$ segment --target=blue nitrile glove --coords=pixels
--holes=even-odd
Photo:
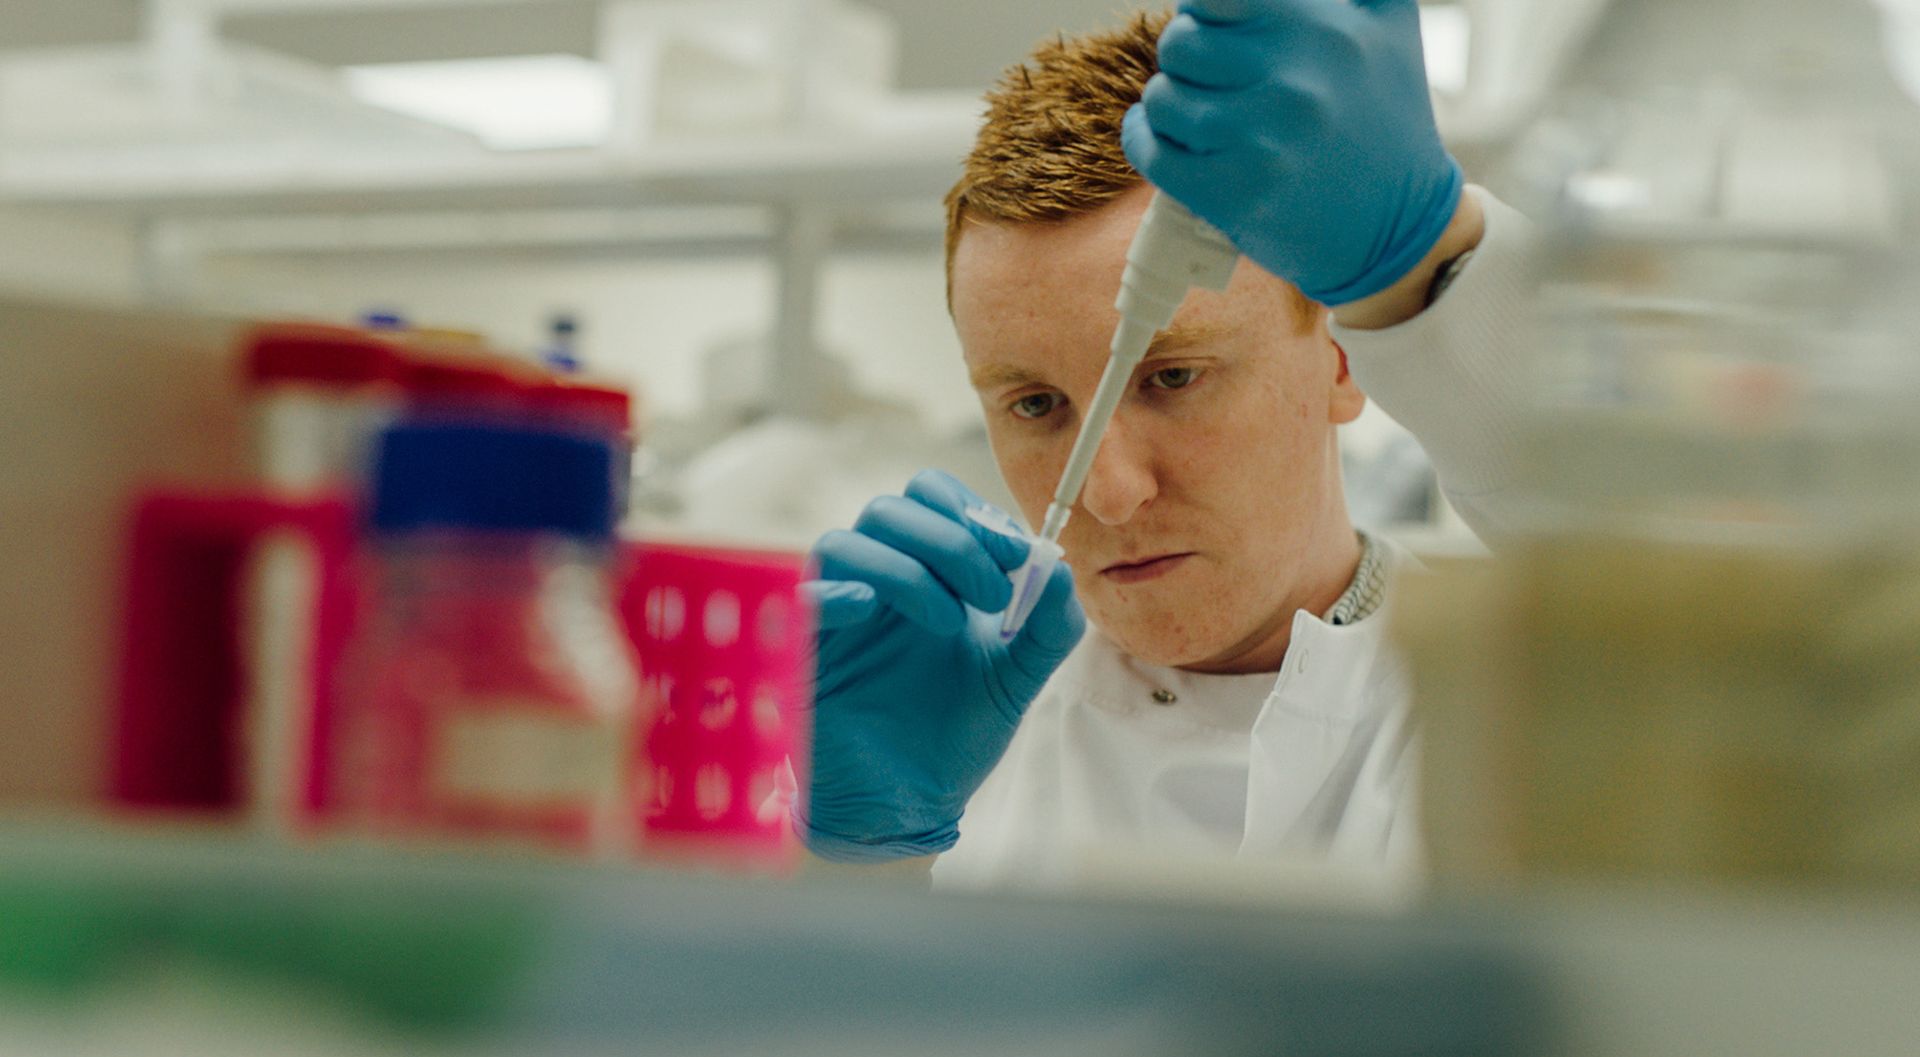
[[[809,795],[797,805],[796,828],[814,854],[837,862],[877,862],[941,853],[954,845],[963,808],[1003,755],[1025,710],[1080,638],[1085,626],[1066,564],[1056,567],[1033,614],[1011,643],[1000,642],[998,614],[1013,598],[1006,572],[1023,563],[1029,544],[971,521],[964,511],[986,504],[952,476],[926,470],[913,479],[903,496],[882,496],[867,507],[853,530],[827,533],[814,548],[819,578],[806,586],[818,606],[819,634]]]
[[[1159,39],[1159,69],[1125,119],[1122,145],[1139,173],[1227,235],[1245,255],[1323,304],[1336,307],[1382,292],[1414,269],[1438,241],[1457,208],[1464,178],[1437,134],[1427,83],[1416,0],[1185,0]]]

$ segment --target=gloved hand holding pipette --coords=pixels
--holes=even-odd
[[[1129,161],[1149,181],[1228,235],[1246,255],[1311,298],[1335,308],[1378,294],[1414,270],[1453,220],[1463,189],[1462,171],[1440,142],[1428,93],[1416,0],[1185,0],[1159,40],[1159,68],[1126,118],[1122,137]]]
[[[955,479],[935,470],[916,475],[903,496],[884,496],[870,504],[852,530],[829,533],[815,547],[819,579],[807,586],[817,605],[820,631],[810,792],[798,805],[797,829],[816,855],[837,862],[878,862],[936,854],[953,846],[965,804],[1003,754],[1027,706],[1081,637],[1084,624],[1066,565],[1054,566],[1023,629],[1008,642],[1001,636],[1002,612],[1016,601],[1007,573],[1025,564],[1031,546],[1022,536],[993,526],[992,508]]]

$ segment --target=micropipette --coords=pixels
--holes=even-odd
[[[1192,286],[1223,292],[1237,264],[1238,251],[1224,235],[1166,195],[1156,190],[1131,244],[1116,305],[1121,317],[1110,346],[1110,358],[1092,400],[1085,409],[1080,429],[1027,562],[1010,574],[1015,597],[1002,619],[1001,638],[1010,640],[1024,623],[1062,552],[1057,542],[1080,495],[1110,421],[1155,336],[1167,327]]]

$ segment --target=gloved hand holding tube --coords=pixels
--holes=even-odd
[[[1240,251],[1314,300],[1335,308],[1381,293],[1412,271],[1438,242],[1453,217],[1463,189],[1462,171],[1443,146],[1435,126],[1415,0],[1184,0],[1159,40],[1159,69],[1124,122],[1123,141],[1129,160],[1144,177],[1228,236]]]
[[[1014,601],[1007,574],[1025,563],[1030,544],[968,512],[992,509],[957,480],[935,470],[916,475],[903,496],[886,496],[871,502],[852,530],[827,533],[814,548],[819,578],[806,586],[818,608],[819,629],[812,764],[808,795],[796,806],[795,828],[816,856],[837,862],[881,862],[936,854],[954,846],[964,806],[1002,757],[1025,710],[1081,637],[1085,624],[1066,565],[1055,565],[1026,624],[1010,641],[1002,639],[1000,613]]]

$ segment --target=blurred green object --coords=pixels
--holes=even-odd
[[[521,981],[542,933],[539,916],[526,899],[507,895],[452,900],[376,882],[333,884],[241,882],[230,887],[178,886],[130,873],[124,880],[106,880],[68,869],[0,877],[0,985],[24,994],[73,1000],[140,965],[183,963],[246,979],[283,982],[298,990],[334,997],[394,1028],[449,1032],[482,1025]]]
[[[67,995],[99,979],[114,956],[123,948],[137,914],[119,888],[100,883],[72,884],[36,878],[0,877],[0,985],[42,995]]]
[[[1392,915],[1287,905],[1285,872],[1188,861],[1182,892],[1232,898],[1232,905],[1144,898],[1167,874],[1117,861],[1104,868],[1104,895],[954,899],[837,874],[788,883],[534,858],[264,842],[126,827],[0,824],[0,1052],[105,1057],[127,1054],[500,1057],[856,1057],[910,1053],[927,1057],[1272,1057],[1515,1057],[1548,1053],[1600,1057],[1911,1057],[1920,1021],[1920,904],[1722,890],[1537,891],[1496,901],[1452,899]]]
[[[155,931],[166,949],[265,979],[281,979],[338,996],[397,1027],[450,1031],[482,1024],[490,1012],[498,1012],[528,966],[538,933],[536,917],[523,905],[509,903],[431,907],[416,900],[381,898],[370,892],[324,894],[293,904],[260,891],[212,904],[158,908]]]
[[[1212,907],[1017,899],[951,900],[881,884],[791,884],[537,858],[333,845],[304,846],[122,827],[27,828],[0,823],[0,1048],[116,1055],[163,1023],[175,1052],[251,1052],[287,1039],[325,1038],[326,1053],[384,1055],[430,1046],[484,1054],[836,1055],[901,1052],[902,1039],[937,1054],[1244,1055],[1297,1052],[1324,1057],[1486,1057],[1531,1052],[1546,1009],[1524,960],[1479,937],[1434,922]]]

